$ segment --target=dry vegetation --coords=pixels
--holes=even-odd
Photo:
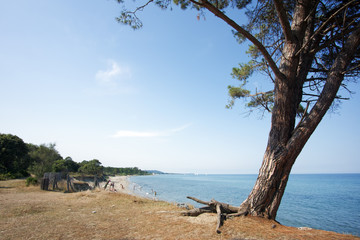
[[[48,192],[42,191],[37,187],[25,187],[24,180],[0,181],[0,239],[128,239],[251,239],[360,239],[353,236],[318,230],[300,230],[296,228],[282,226],[268,220],[251,217],[238,218],[226,221],[221,234],[215,234],[216,214],[205,214],[195,218],[191,217],[184,217],[179,214],[182,210],[171,204],[165,202],[148,200],[125,194],[102,191],[89,191],[76,193]]]

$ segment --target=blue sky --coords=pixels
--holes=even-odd
[[[255,113],[247,117],[243,102],[239,101],[232,110],[224,109],[228,101],[227,86],[237,82],[230,77],[232,67],[247,60],[246,52],[247,44],[241,45],[237,44],[228,26],[209,14],[199,21],[195,11],[181,11],[175,5],[173,11],[166,11],[150,6],[140,14],[144,24],[143,29],[135,31],[114,21],[122,8],[113,0],[73,1],[67,0],[37,1],[0,1],[0,105],[1,111],[0,132],[15,134],[26,142],[35,144],[55,143],[62,157],[70,156],[76,161],[99,159],[104,166],[123,167],[138,167],[142,169],[155,169],[168,172],[225,173],[257,173],[265,150],[270,124],[270,116]],[[344,102],[336,112],[326,116],[305,147],[293,168],[293,173],[331,173],[360,172],[359,154],[360,118],[360,95],[355,93],[350,101]],[[251,78],[250,87],[265,91],[268,85],[259,74]],[[359,93],[360,85],[352,84],[350,89]]]

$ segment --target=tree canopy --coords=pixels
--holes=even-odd
[[[32,165],[29,167],[29,171],[34,174],[39,178],[43,176],[45,172],[52,172],[53,168],[53,164],[57,161],[62,159],[62,157],[56,149],[54,144],[42,144],[38,146],[32,144],[28,144],[30,149],[29,155],[32,160]]]
[[[79,172],[87,174],[96,175],[102,175],[103,171],[103,167],[100,161],[96,159],[92,159],[94,160],[87,161],[85,160],[80,163],[80,167],[78,170]]]
[[[80,164],[74,161],[73,161],[71,157],[67,157],[64,159],[57,160],[53,163],[52,168],[53,172],[77,172],[80,167]]]
[[[57,150],[55,144],[45,144],[37,145],[29,143],[25,143],[20,137],[10,134],[0,134],[0,180],[20,177],[29,176],[29,173],[33,174],[38,178],[42,178],[46,172],[78,173],[101,176],[102,175],[145,175],[150,174],[136,167],[119,168],[117,167],[104,167],[99,160],[95,159],[89,161],[85,160],[80,163],[76,162],[69,156],[64,159]]]
[[[343,90],[352,93],[348,86],[349,81],[355,81],[359,78],[360,64],[360,1],[356,0],[276,0],[270,1],[260,0],[256,1],[246,0],[174,0],[174,3],[184,9],[194,9],[200,13],[210,12],[227,24],[231,28],[236,39],[240,43],[247,42],[251,43],[247,52],[251,60],[246,63],[241,63],[233,69],[232,76],[240,81],[239,86],[229,86],[228,90],[231,100],[227,107],[232,107],[236,99],[247,99],[247,105],[251,110],[258,109],[271,112],[271,126],[266,149],[255,185],[246,200],[242,202],[235,215],[251,215],[275,219],[293,165],[308,140],[332,105],[340,100],[349,99],[342,96]],[[172,5],[171,0],[150,0],[144,4],[131,11],[124,9],[117,20],[136,29],[143,25],[137,15],[149,4],[153,3],[161,8],[168,8]],[[271,82],[273,87],[270,89],[250,91],[247,87],[247,83],[255,72],[263,74],[264,78]],[[234,17],[238,14],[245,14],[248,22],[238,22]],[[226,212],[220,212],[225,205],[217,206],[219,216],[234,211],[230,209]],[[297,116],[302,117],[297,122]],[[118,0],[119,4],[125,2]]]
[[[146,171],[144,171],[136,167],[119,168],[115,167],[104,167],[103,172],[107,175],[149,175],[150,173]]]
[[[0,134],[0,174],[8,173],[22,176],[23,175],[27,175],[26,171],[30,164],[32,160],[27,155],[29,150],[27,146],[22,139],[14,135],[8,134]]]
[[[299,49],[296,49],[296,53],[306,65],[298,69],[300,81],[302,85],[302,95],[297,108],[298,116],[302,116],[306,109],[310,109],[319,98],[325,84],[327,76],[335,58],[339,53],[350,35],[354,30],[358,29],[360,4],[354,0],[328,0],[318,1],[310,6],[311,10],[302,25],[308,36],[304,39],[296,39],[296,33],[291,28],[295,11],[296,1],[288,0],[284,1],[218,0],[202,0],[198,1],[192,0],[174,0],[173,3],[183,9],[195,9],[201,14],[205,14],[206,9],[230,25],[235,38],[239,43],[250,42],[247,53],[251,60],[234,67],[231,74],[233,78],[239,80],[239,86],[228,86],[230,100],[227,107],[231,108],[234,104],[236,99],[245,99],[250,110],[258,109],[271,112],[274,104],[274,89],[269,89],[250,91],[247,86],[250,77],[256,72],[261,73],[264,78],[274,83],[276,77],[283,78],[279,65],[286,41],[299,41]],[[152,3],[163,9],[171,8],[172,0],[150,0],[133,10],[124,9],[117,19],[121,23],[129,25],[136,30],[144,25],[138,15],[146,6]],[[353,59],[342,73],[345,77],[341,85],[342,93],[352,93],[348,86],[348,81],[355,81],[359,75],[359,51],[357,51]],[[248,19],[247,23],[237,23],[225,13],[239,10],[241,14],[245,14]],[[349,95],[345,96],[337,94],[335,100],[347,100]],[[122,0],[117,1],[123,4]]]

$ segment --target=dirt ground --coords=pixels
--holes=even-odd
[[[227,220],[222,228],[222,234],[215,233],[216,223],[216,214],[204,214],[195,218],[180,216],[181,209],[172,204],[160,201],[153,201],[136,197],[131,195],[119,192],[116,193],[102,190],[89,191],[74,193],[68,193],[48,191],[41,191],[39,187],[25,187],[25,180],[12,180],[10,181],[0,181],[0,239],[116,239],[120,240],[161,239],[238,239],[326,239],[360,239],[353,236],[318,230],[306,229],[301,230],[296,228],[283,226],[268,220],[252,217],[244,217]]]

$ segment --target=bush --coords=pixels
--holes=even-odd
[[[0,174],[0,181],[8,180],[9,179],[13,179],[14,178],[12,174],[8,173],[3,173],[5,174]]]
[[[32,177],[28,177],[26,180],[26,186],[35,185],[37,185],[38,182],[36,178]]]

